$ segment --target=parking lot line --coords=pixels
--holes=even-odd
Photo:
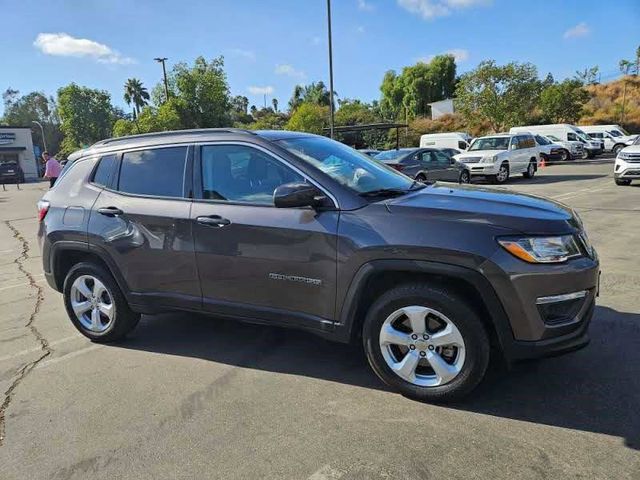
[[[88,346],[83,348],[60,356],[55,358],[52,358],[41,363],[36,366],[36,369],[46,368],[47,367],[58,363],[67,360],[72,359],[83,354],[88,353],[97,349],[104,348],[104,345],[96,344],[91,344]]]
[[[35,347],[33,348],[27,349],[8,355],[0,357],[0,362],[15,358],[32,353],[42,351],[41,347]],[[66,337],[50,343],[49,344],[50,347],[58,345],[69,341],[75,339],[82,339],[81,335],[71,335],[73,336]]]
[[[1,287],[0,286],[0,291],[14,288],[26,286],[30,285],[31,284],[27,282],[25,283],[17,284]],[[34,279],[36,277],[44,277],[44,274],[40,274],[36,275],[33,275]],[[43,278],[39,279],[42,280]]]

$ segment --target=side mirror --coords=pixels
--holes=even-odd
[[[510,146],[510,150],[514,150],[517,149],[517,145],[514,143],[513,142]]]
[[[330,202],[324,194],[315,186],[311,184],[302,182],[295,182],[278,186],[274,191],[273,198],[275,207],[280,208],[312,207],[314,208],[327,206]]]

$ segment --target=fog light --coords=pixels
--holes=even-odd
[[[536,300],[537,307],[543,321],[549,325],[555,325],[564,323],[568,323],[574,320],[582,308],[584,304],[587,293],[587,291],[581,291],[572,293],[552,296],[540,297]]]

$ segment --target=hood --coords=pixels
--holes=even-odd
[[[436,183],[414,193],[386,201],[386,206],[391,213],[425,216],[445,217],[449,220],[462,222],[490,224],[524,234],[559,234],[570,233],[576,230],[581,230],[581,224],[571,208],[555,201],[530,195],[515,193],[505,190],[468,185],[452,186]]]
[[[498,154],[508,152],[508,150],[474,150],[472,151],[465,151],[455,156],[458,157],[470,157],[477,156],[481,157],[497,155]]]

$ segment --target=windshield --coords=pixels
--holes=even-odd
[[[551,143],[545,138],[539,135],[536,135],[535,138],[538,144],[541,145],[547,145]]]
[[[361,193],[390,189],[397,190],[408,190],[413,184],[412,179],[374,160],[341,143],[322,137],[300,137],[280,140],[277,142],[295,155],[326,174],[341,184]]]
[[[551,140],[557,142],[561,140],[557,137],[552,135],[548,135],[545,137]]]
[[[613,130],[606,132],[608,133],[612,136],[615,137],[619,137],[623,136],[619,131],[615,130]]]
[[[485,137],[483,138],[479,138],[474,141],[469,148],[468,151],[491,150],[507,150],[509,145],[510,137]]]
[[[401,149],[399,150],[392,150],[381,152],[373,157],[377,160],[390,160],[399,158],[404,156],[408,154],[414,150],[408,149]]]

